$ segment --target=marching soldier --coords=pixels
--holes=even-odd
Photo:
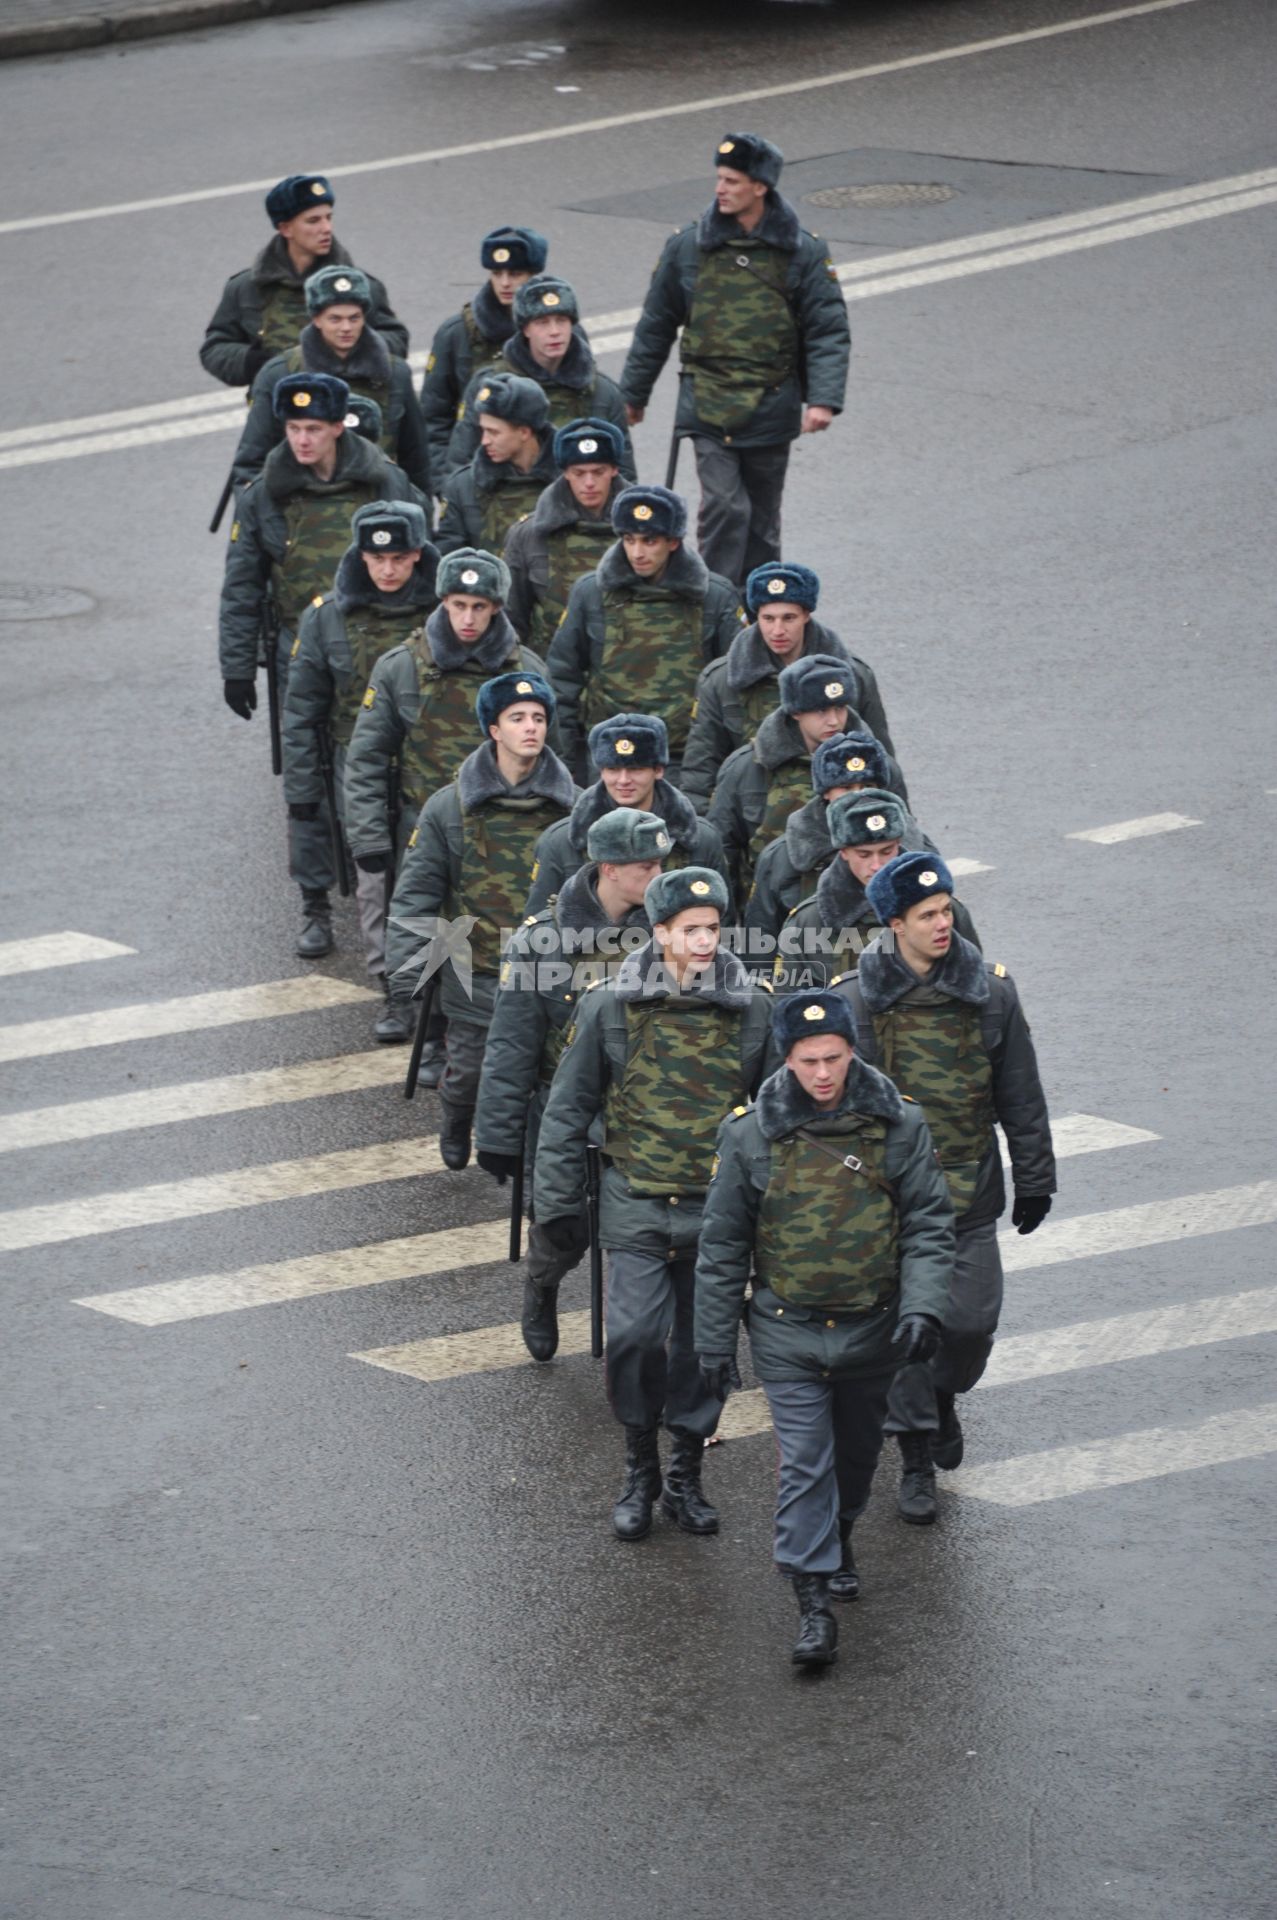
[[[740,1382],[735,1353],[747,1283],[754,1274],[748,1319],[752,1363],[768,1400],[780,1456],[774,1535],[774,1561],[793,1584],[801,1622],[791,1660],[802,1667],[821,1667],[835,1660],[838,1634],[829,1599],[858,1597],[859,1581],[851,1545],[852,1528],[867,1503],[881,1444],[888,1392],[900,1361],[919,1368],[936,1346],[954,1252],[953,1210],[922,1111],[857,1054],[848,1006],[836,993],[797,993],[776,1005],[772,1027],[784,1063],[761,1084],[755,1106],[738,1108],[721,1126],[695,1270],[695,1343],[705,1384],[720,1398]]]
[[[657,264],[621,380],[631,426],[640,423],[656,380],[682,328],[676,433],[692,438],[701,486],[698,544],[708,567],[741,584],[752,569],[779,558],[781,501],[791,442],[801,434],[824,430],[843,406],[850,350],[846,305],[823,241],[802,229],[796,211],[777,191],[784,155],[758,135],[735,132],[718,144],[714,204],[695,222],[671,236]]]
[[[760,1076],[768,1039],[768,997],[751,983],[739,961],[718,943],[730,896],[722,877],[708,868],[689,867],[654,878],[644,898],[653,941],[627,957],[615,977],[583,996],[543,1114],[535,1170],[535,1212],[550,1245],[566,1250],[575,1244],[586,1186],[586,1147],[592,1128],[602,1122],[604,1155],[600,1239],[609,1256],[606,1319],[608,1393],[626,1437],[626,1479],[611,1516],[617,1537],[634,1541],[649,1533],[655,1501],[694,1535],[717,1531],[718,1514],[704,1497],[700,1477],[704,1443],[717,1424],[721,1402],[700,1377],[692,1338],[693,1280],[696,1244],[719,1120],[749,1094]],[[657,1433],[662,1419],[672,1432],[672,1454],[663,1492]]]
[[[903,1467],[897,1503],[903,1519],[925,1525],[936,1519],[934,1467],[956,1468],[964,1452],[955,1396],[973,1388],[985,1371],[1000,1313],[1004,1283],[995,1227],[1007,1201],[994,1120],[1005,1134],[1014,1181],[1013,1223],[1022,1235],[1034,1232],[1050,1210],[1056,1182],[1049,1118],[1032,1040],[1013,981],[1003,965],[987,963],[972,942],[954,931],[953,877],[939,855],[903,853],[872,876],[865,886],[871,908],[886,930],[862,955],[856,977],[840,987],[853,1011],[857,1054],[889,1074],[902,1093],[917,1099],[926,1116],[956,1211],[957,1242],[939,1349],[931,1361],[913,1360],[902,1368],[892,1388],[886,1426],[897,1435]]]
[[[299,174],[280,180],[266,196],[266,212],[276,233],[252,266],[230,277],[200,349],[200,360],[208,372],[228,386],[250,386],[268,360],[294,346],[307,318],[303,289],[307,277],[324,264],[352,266],[351,258],[334,236],[332,223],[334,195],[328,180],[318,174]],[[392,311],[384,284],[367,275],[372,301],[368,319],[396,355],[407,356],[409,333]]]
[[[468,967],[451,955],[440,973],[441,1010],[447,1025],[445,1066],[438,1086],[443,1116],[439,1151],[446,1167],[460,1171],[470,1159],[472,1123],[486,1036],[497,989],[502,930],[516,927],[528,889],[535,843],[548,824],[570,811],[578,793],[566,768],[546,744],[555,696],[540,674],[518,670],[484,681],[474,706],[483,743],[463,761],[454,779],[428,799],[408,840],[394,892],[387,935],[387,978],[403,980],[421,953],[423,921],[462,920],[467,939]]]
[[[664,487],[631,486],[618,495],[612,507],[612,528],[619,537],[607,550],[593,573],[580,578],[571,590],[565,616],[548,654],[549,673],[559,698],[566,753],[573,767],[584,770],[585,735],[594,724],[623,708],[633,689],[641,687],[650,710],[658,712],[666,724],[675,779],[691,723],[697,678],[708,661],[725,652],[743,623],[743,614],[731,583],[708,571],[699,555],[685,545],[686,507],[680,497]]]
[[[515,293],[512,312],[516,329],[493,362],[476,370],[467,385],[450,440],[447,472],[468,464],[478,443],[477,394],[496,374],[516,374],[536,381],[545,389],[551,422],[556,428],[587,414],[608,419],[623,434],[622,470],[631,481],[636,475],[624,404],[616,383],[598,369],[584,332],[578,327],[579,309],[575,292],[567,282],[542,272],[525,282]]]
[[[289,349],[269,360],[253,381],[248,419],[231,466],[235,487],[242,488],[261,468],[269,451],[283,435],[271,402],[276,382],[287,374],[323,372],[343,378],[352,389],[376,404],[381,414],[380,444],[425,495],[431,494],[431,474],[424,427],[410,371],[404,359],[393,355],[388,342],[367,322],[373,299],[369,278],[352,266],[319,267],[305,282],[304,297],[310,320]]]
[[[469,302],[438,326],[428,357],[420,395],[433,470],[441,482],[450,469],[448,446],[462,397],[474,368],[494,361],[514,330],[513,301],[518,288],[545,267],[548,249],[546,240],[532,229],[504,226],[487,234],[481,244],[480,261],[488,276]]]
[[[286,697],[291,652],[305,609],[328,591],[349,542],[353,513],[366,504],[412,502],[425,511],[426,501],[381,450],[344,426],[348,402],[348,385],[332,375],[289,375],[277,383],[273,404],[284,426],[285,441],[270,452],[260,476],[245,489],[230,535],[219,615],[219,646],[225,701],[237,716],[249,721],[257,704],[256,677],[260,646],[275,646],[281,703]],[[295,950],[300,957],[319,960],[333,945],[329,890],[336,880],[329,835],[324,820],[290,817],[290,874],[303,890],[303,925]]]
[[[428,799],[451,782],[474,747],[474,702],[483,681],[517,669],[529,675],[544,674],[543,661],[520,643],[503,611],[510,578],[502,560],[491,554],[462,548],[439,561],[434,586],[440,603],[424,625],[375,663],[357,718],[347,754],[344,784],[348,839],[361,874],[383,875],[396,864],[396,838],[387,805],[391,767],[398,764],[400,804],[398,841],[401,850]],[[377,1026],[378,1039],[409,1039],[414,1017],[410,986],[387,970],[388,1000]],[[418,1084],[436,1087],[443,1070],[442,1019],[435,1018]]]
[[[776,703],[778,677],[783,667],[814,655],[843,658],[850,702],[889,753],[894,752],[876,679],[868,664],[851,653],[836,634],[813,618],[821,586],[817,574],[794,563],[776,563],[753,571],[745,583],[744,604],[752,623],[736,635],[726,655],[704,668],[697,687],[695,713],[686,747],[680,784],[699,810],[706,807],[722,764],[737,747],[751,741]]]
[[[436,549],[428,542],[426,514],[415,502],[374,502],[357,510],[352,522],[354,540],[340,561],[332,591],[315,601],[303,616],[293,648],[282,726],[284,792],[292,818],[308,823],[327,816],[323,742],[329,742],[334,788],[343,821],[342,791],[346,755],[372,669],[381,656],[420,626],[435,605]],[[385,919],[387,865],[357,870],[356,891],[368,969],[385,989]],[[393,1041],[407,1037],[384,1017],[377,1022],[377,1039]]]
[[[782,670],[778,681],[779,705],[763,722],[753,742],[736,749],[722,768],[706,817],[719,829],[731,865],[737,899],[747,901],[761,851],[783,833],[788,817],[811,792],[811,758],[822,742],[849,731],[866,732],[861,716],[851,706],[846,662],[835,656],[806,656]],[[892,760],[888,785],[903,793],[903,777]]]
[[[475,1122],[476,1162],[502,1185],[523,1158],[528,1168],[534,1167],[541,1115],[582,987],[615,972],[629,950],[651,938],[644,908],[645,890],[671,852],[671,837],[659,816],[619,806],[592,823],[586,847],[586,862],[568,876],[553,903],[527,917],[508,946],[483,1060]],[[529,1234],[521,1320],[524,1342],[535,1360],[549,1361],[558,1347],[557,1295],[562,1278],[585,1254],[588,1235],[582,1218],[573,1244],[556,1250],[534,1218]]]
[[[774,992],[824,987],[855,972],[861,953],[881,928],[866,890],[871,877],[899,855],[914,822],[897,795],[884,789],[870,788],[842,794],[827,807],[828,835],[836,852],[819,876],[814,893],[796,906],[786,919],[772,977]],[[955,896],[951,903],[955,930],[978,950],[981,944],[967,909]],[[837,950],[821,948],[817,937],[832,933],[838,940]]]
[[[538,845],[526,912],[536,914],[551,902],[584,858],[593,827],[613,810],[637,809],[659,817],[671,842],[663,857],[666,870],[692,865],[712,867],[728,880],[726,861],[719,834],[708,822],[701,821],[683,794],[664,777],[669,750],[665,724],[657,714],[621,713],[593,727],[589,736],[589,756],[600,778],[581,795],[569,819],[550,828]]]
[[[481,441],[467,465],[453,472],[445,483],[437,540],[443,554],[465,545],[500,554],[513,525],[529,516],[556,475],[546,396],[540,384],[517,375],[499,375],[479,387],[476,399]]]
[[[508,613],[520,636],[542,651],[547,650],[564,615],[571,589],[577,580],[594,569],[612,540],[611,508],[625,484],[619,472],[625,445],[619,430],[609,421],[585,417],[555,431],[552,454],[558,475],[542,494],[530,515],[514,524],[505,543],[505,557],[513,578]]]

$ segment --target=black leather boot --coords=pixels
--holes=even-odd
[[[417,1086],[431,1090],[438,1088],[446,1065],[446,1052],[442,1041],[428,1039],[424,1048],[418,1074]]]
[[[840,1521],[839,1526],[841,1549],[840,1569],[828,1577],[828,1590],[831,1598],[838,1601],[849,1601],[857,1599],[860,1593],[860,1584],[851,1546],[852,1523]]]
[[[705,1443],[703,1438],[678,1429],[672,1429],[672,1452],[661,1501],[664,1512],[676,1521],[681,1529],[696,1535],[709,1535],[719,1531],[718,1511],[705,1499],[701,1484],[701,1474]]]
[[[626,1428],[626,1479],[621,1493],[613,1508],[613,1526],[618,1538],[636,1541],[646,1536],[651,1528],[653,1507],[660,1496],[662,1487],[657,1428]]]
[[[303,915],[302,928],[294,950],[299,957],[317,959],[324,957],[332,951],[334,944],[332,929],[331,904],[327,891],[323,889],[302,889]]]
[[[936,1518],[935,1475],[931,1449],[931,1435],[928,1431],[900,1432],[896,1436],[902,1459],[902,1471],[897,1500],[898,1510],[902,1518],[914,1525],[932,1524]]]
[[[829,1608],[828,1582],[823,1575],[794,1572],[792,1580],[800,1611],[800,1630],[791,1655],[793,1664],[814,1668],[832,1664],[837,1658],[838,1625]]]
[[[956,1469],[962,1462],[964,1451],[963,1431],[957,1414],[954,1394],[937,1391],[935,1396],[939,1418],[939,1430],[932,1440],[932,1460],[935,1467],[948,1471]]]
[[[445,1166],[455,1171],[464,1169],[469,1162],[471,1151],[471,1131],[473,1112],[444,1106],[439,1145],[441,1157]]]
[[[411,994],[394,990],[383,977],[382,981],[385,1003],[374,1025],[374,1037],[381,1044],[400,1044],[410,1041],[414,1034],[416,1010]]]
[[[521,1321],[521,1328],[525,1344],[532,1357],[539,1362],[547,1362],[555,1355],[559,1342],[559,1329],[557,1315],[558,1286],[540,1286],[532,1278],[525,1277]]]

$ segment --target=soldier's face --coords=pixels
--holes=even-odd
[[[554,366],[562,359],[570,343],[572,322],[566,315],[547,316],[543,315],[527,321],[522,329],[534,359],[543,366]]]
[[[497,744],[518,757],[536,757],[544,747],[548,725],[546,710],[537,702],[527,702],[510,706],[503,710],[489,730],[490,735]]]
[[[854,1052],[849,1042],[840,1035],[829,1034],[818,1038],[797,1040],[787,1055],[786,1063],[804,1091],[820,1106],[834,1105],[842,1094]]]
[[[442,604],[446,609],[455,637],[464,644],[472,644],[486,633],[497,610],[496,603],[484,597],[457,593],[443,596]]]
[[[900,841],[893,841],[841,848],[841,857],[855,877],[863,884],[900,852]]]
[[[578,463],[565,468],[565,475],[569,488],[578,505],[589,514],[598,515],[605,504],[613,481],[618,473],[617,467],[600,463]]]
[[[366,320],[362,307],[354,303],[336,303],[325,308],[313,316],[312,323],[321,337],[333,352],[344,357],[354,348],[364,331]]]
[[[631,533],[621,536],[625,554],[633,571],[642,578],[655,579],[661,575],[668,564],[671,554],[681,545],[681,541],[663,536]]]
[[[490,271],[489,284],[497,300],[505,307],[512,305],[517,289],[532,277],[529,271],[509,268],[497,268]]]
[[[384,593],[394,593],[403,588],[411,577],[414,568],[421,556],[421,549],[387,552],[365,551],[362,556],[371,581],[378,591]]]
[[[822,799],[826,805],[832,804],[833,801],[854,789],[848,786],[836,786],[823,790]]]
[[[650,812],[655,783],[664,773],[664,767],[622,765],[600,769],[600,777],[608,794],[616,804]]]
[[[322,203],[306,209],[290,220],[279,224],[278,230],[291,248],[318,258],[327,254],[331,249],[333,238],[333,210],[330,204]]]
[[[290,449],[299,465],[306,466],[322,465],[335,456],[337,443],[344,429],[341,423],[324,421],[307,418],[285,421],[285,434]]]
[[[792,603],[779,602],[759,607],[756,617],[758,628],[768,649],[783,662],[800,654],[811,615],[809,611]]]
[[[801,712],[794,716],[807,749],[810,753],[821,743],[846,729],[848,709],[843,706],[817,709],[807,712]]]
[[[895,935],[901,956],[913,969],[925,971],[947,954],[952,941],[953,913],[951,896],[946,893],[936,893],[916,903],[905,915],[892,918],[889,929]]]
[[[605,869],[627,908],[632,908],[642,905],[648,884],[661,870],[661,862],[657,860],[608,864]]]
[[[677,970],[701,971],[711,965],[720,941],[721,924],[718,909],[711,907],[694,907],[685,909],[655,928],[654,932],[668,962]]]
[[[728,216],[737,216],[755,209],[766,196],[767,190],[765,183],[754,180],[744,173],[720,166],[716,171],[715,200],[719,212]]]
[[[480,441],[484,451],[495,464],[504,464],[515,458],[531,436],[530,429],[490,414],[480,413],[479,418]]]

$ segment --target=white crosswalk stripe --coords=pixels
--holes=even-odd
[[[69,931],[0,943],[0,977],[136,954],[136,949],[110,940]]]
[[[370,989],[321,975],[305,975],[253,986],[0,1027],[0,1063],[86,1049],[367,1002],[379,997]]]
[[[944,1477],[944,1490],[951,1495],[1016,1508],[1271,1454],[1277,1451],[1277,1402],[1213,1416],[1190,1425],[1153,1428],[961,1469]]]
[[[1202,821],[1173,812],[1168,812],[1131,819],[1094,828],[1069,833],[1066,837],[1074,840],[1103,845],[1117,844],[1129,840],[1149,837],[1202,825]]]

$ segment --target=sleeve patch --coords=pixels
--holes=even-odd
[[[418,829],[414,827],[409,837],[407,844],[408,848],[414,848],[418,841]]]
[[[300,632],[294,637],[290,651],[290,658],[296,658],[300,649],[301,639]]]
[[[367,689],[362,700],[362,707],[367,710],[374,706],[376,694],[376,688],[371,685]]]
[[[436,356],[432,350],[427,355],[425,370],[427,373],[432,372],[436,364]]]
[[[995,963],[993,970],[996,978],[1006,978],[1007,972],[1006,966],[1001,963]]]
[[[240,523],[237,518],[232,524],[229,538],[232,543],[237,542],[240,534]]]

